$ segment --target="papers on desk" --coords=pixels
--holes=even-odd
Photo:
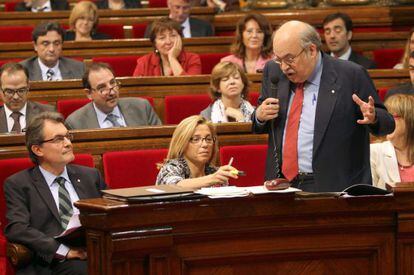
[[[293,188],[291,187],[287,189],[283,190],[275,190],[271,191],[266,189],[262,184],[261,186],[241,187],[232,186],[220,187],[216,187],[202,188],[194,192],[196,193],[205,195],[211,198],[222,198],[243,197],[252,194],[279,193],[289,193],[301,191],[300,189]]]

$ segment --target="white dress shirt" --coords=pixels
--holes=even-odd
[[[38,11],[44,12],[48,12],[52,11],[51,4],[50,0],[48,1],[47,1],[41,6],[36,7],[32,7],[31,10],[33,12],[40,12]]]
[[[185,38],[190,38],[192,37],[191,32],[190,24],[189,21],[189,17],[181,24],[182,28],[183,36]]]
[[[350,46],[347,51],[342,55],[338,57],[336,56],[331,52],[330,54],[332,57],[344,60],[349,60],[352,50]]]

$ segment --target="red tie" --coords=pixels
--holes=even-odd
[[[298,140],[298,135],[299,123],[302,110],[303,101],[304,95],[303,90],[304,84],[302,83],[298,83],[296,88],[294,97],[289,111],[288,120],[286,128],[285,141],[283,146],[282,165],[282,170],[284,177],[290,181],[294,179],[297,175],[299,170],[298,163],[298,152],[297,148]]]

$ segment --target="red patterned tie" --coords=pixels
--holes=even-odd
[[[295,93],[290,109],[286,128],[285,141],[283,146],[282,165],[282,170],[284,177],[290,181],[294,179],[297,175],[299,170],[298,163],[298,152],[297,148],[298,140],[298,135],[299,123],[302,110],[303,101],[304,95],[304,83],[299,83],[296,88]]]

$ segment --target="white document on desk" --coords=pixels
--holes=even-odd
[[[302,190],[292,187],[290,187],[286,189],[280,190],[270,190],[266,189],[263,185],[258,186],[244,187],[247,191],[253,194],[257,194],[274,193],[289,193],[298,192]]]

